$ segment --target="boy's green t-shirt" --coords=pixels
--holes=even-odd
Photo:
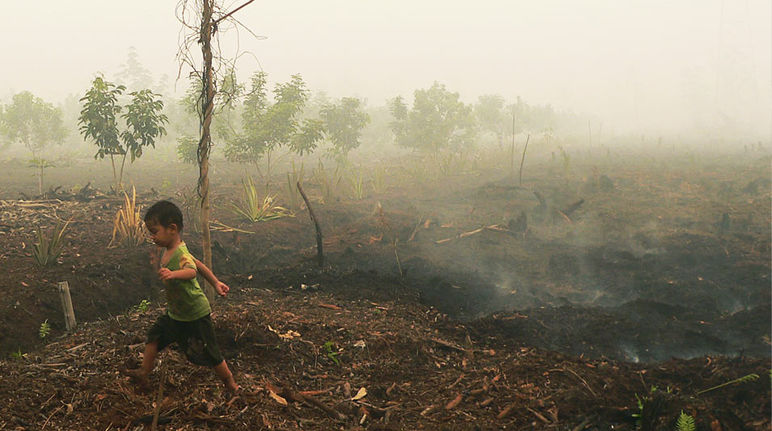
[[[189,280],[168,280],[164,282],[167,302],[167,314],[173,319],[179,321],[192,321],[205,316],[211,313],[210,304],[195,277]],[[172,271],[187,268],[196,269],[195,260],[187,248],[183,241],[174,252],[167,263],[163,266]]]

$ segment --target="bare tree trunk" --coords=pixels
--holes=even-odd
[[[110,154],[110,158],[113,172],[114,180],[116,187],[114,191],[117,195],[118,191],[118,179],[115,166],[114,157],[114,156],[111,150]]]
[[[38,176],[38,183],[39,195],[42,195],[43,185],[43,171],[44,167],[43,166],[42,161],[39,160],[38,163],[39,163],[38,168],[39,169]]]
[[[515,136],[516,116],[513,110],[512,117],[512,140],[510,152],[510,176],[514,178],[515,151]]]
[[[266,151],[266,165],[265,188],[265,194],[268,195],[270,188],[272,164],[272,152],[270,149]]]
[[[121,164],[120,171],[118,179],[118,183],[117,185],[120,190],[123,190],[122,182],[122,178],[125,164],[125,162],[128,151],[124,152],[123,157]],[[118,190],[116,190],[116,193],[118,193]]]
[[[529,135],[528,133],[527,138],[522,155],[519,172],[519,185],[522,185],[522,174],[524,161],[527,148],[530,138],[530,133]]]
[[[209,222],[210,217],[209,182],[208,174],[209,168],[209,153],[211,145],[210,127],[212,122],[214,93],[211,43],[212,33],[212,13],[214,0],[204,0],[201,26],[200,31],[200,41],[203,58],[202,87],[202,118],[201,137],[198,148],[199,174],[198,192],[201,198],[201,215],[200,219],[201,225],[203,258],[204,264],[213,269],[212,261],[211,236]],[[205,293],[211,304],[214,298],[214,288],[205,281]]]

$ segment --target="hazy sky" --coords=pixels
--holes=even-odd
[[[286,80],[291,73],[301,73],[313,90],[323,90],[335,97],[353,95],[367,98],[372,106],[398,94],[407,95],[438,80],[470,101],[484,93],[499,93],[510,100],[519,95],[531,103],[546,103],[598,116],[606,124],[646,128],[685,129],[723,118],[770,133],[772,110],[772,8],[770,0],[647,0],[643,1],[593,0],[486,0],[468,1],[446,0],[333,0],[273,1],[257,0],[234,15],[266,40],[258,40],[241,30],[238,46],[255,56],[243,56],[237,66],[244,77],[262,66],[272,80]],[[0,68],[0,98],[7,100],[11,93],[28,90],[55,103],[71,93],[82,94],[96,71],[103,71],[109,80],[125,61],[129,47],[135,47],[142,63],[158,77],[165,73],[174,79],[178,67],[175,61],[180,26],[175,17],[176,0],[41,0],[35,1],[3,0],[4,67]],[[243,0],[224,2],[226,11],[241,4]],[[225,48],[234,47],[232,41],[222,40]]]

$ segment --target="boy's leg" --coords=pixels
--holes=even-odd
[[[156,340],[145,345],[145,350],[143,356],[143,361],[140,369],[141,369],[145,376],[149,375],[153,369],[155,364],[155,360],[158,354],[158,341]]]
[[[149,386],[148,376],[154,367],[156,358],[158,353],[158,340],[147,343],[145,346],[145,350],[143,356],[143,361],[140,368],[123,370],[123,373],[133,378],[142,386]]]
[[[225,384],[227,391],[234,392],[241,388],[236,383],[234,377],[229,369],[225,360],[224,360],[217,365],[213,367],[216,374],[223,382]]]

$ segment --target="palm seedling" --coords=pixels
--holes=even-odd
[[[375,167],[372,171],[372,175],[371,184],[373,192],[377,194],[382,192],[385,188],[386,177],[387,173],[386,169],[381,167]]]
[[[295,210],[300,209],[300,199],[299,194],[296,188],[296,184],[299,182],[302,184],[304,177],[304,164],[302,161],[298,170],[293,160],[291,164],[292,168],[292,172],[287,172],[287,193],[290,208]]]
[[[366,194],[365,185],[365,181],[361,169],[352,169],[349,173],[348,179],[351,189],[351,194],[352,198],[356,200],[360,200],[364,198]]]
[[[49,237],[45,236],[41,228],[38,228],[37,233],[38,242],[33,245],[33,256],[37,264],[41,266],[47,266],[53,264],[61,254],[63,246],[63,241],[64,233],[70,221],[57,224],[53,229]]]
[[[260,199],[258,191],[251,177],[247,177],[243,182],[242,198],[240,203],[233,203],[230,210],[239,217],[251,222],[256,222],[272,220],[293,215],[286,208],[276,205],[273,196],[267,194],[263,199]]]
[[[336,167],[332,174],[328,174],[320,158],[318,167],[314,172],[315,179],[319,183],[322,194],[322,203],[329,203],[333,201],[334,197],[334,190],[339,184],[342,179],[342,176],[340,172],[340,167]]]
[[[137,247],[145,241],[144,224],[140,214],[141,206],[136,204],[136,192],[134,187],[132,187],[132,195],[131,199],[124,191],[124,201],[122,207],[115,215],[112,237],[108,247],[116,245],[123,245],[129,247]]]

